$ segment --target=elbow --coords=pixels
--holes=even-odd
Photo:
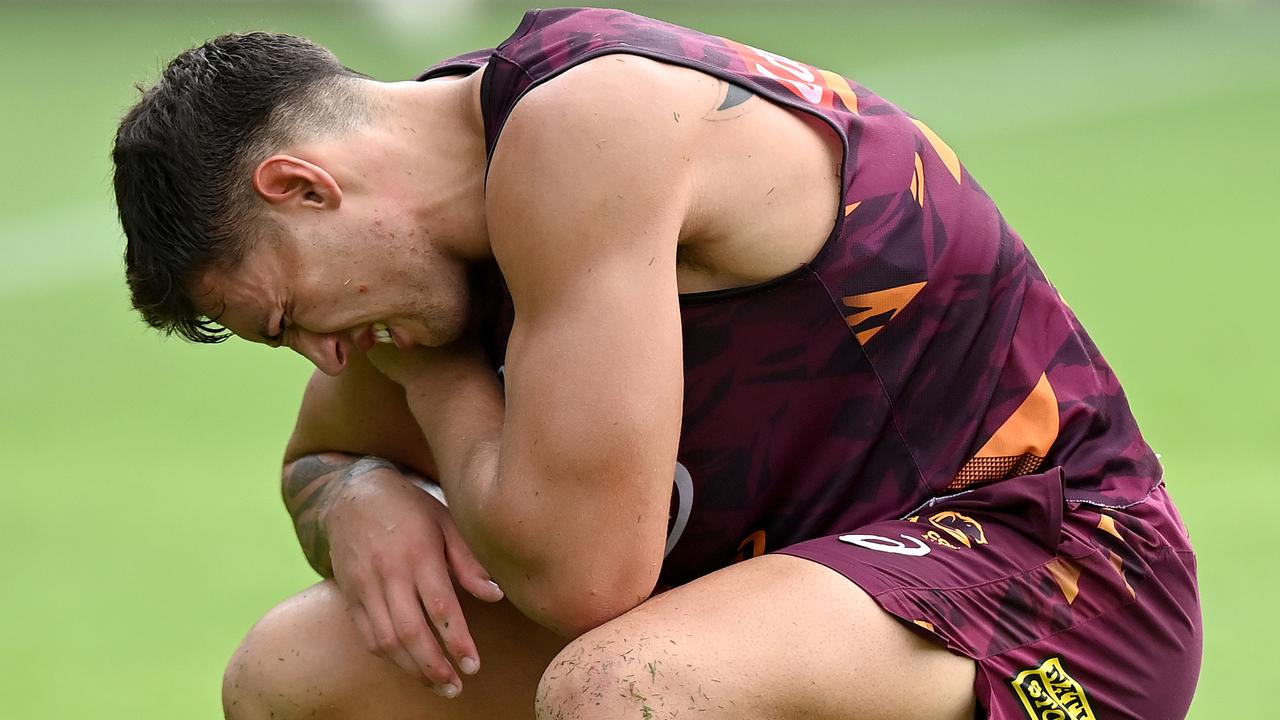
[[[527,590],[524,609],[531,618],[565,638],[575,638],[624,614],[642,603],[651,596],[657,581],[658,562],[649,567],[632,568],[626,573],[609,573],[583,578],[549,578],[531,583]]]
[[[596,602],[564,602],[554,605],[546,618],[545,626],[566,639],[574,639],[622,615],[642,603],[648,596],[648,594],[608,598],[591,598]]]

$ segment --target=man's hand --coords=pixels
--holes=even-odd
[[[351,467],[324,517],[334,578],[350,605],[352,618],[371,651],[389,658],[410,674],[426,678],[444,697],[455,697],[463,687],[458,672],[473,674],[479,669],[479,657],[459,605],[450,576],[478,599],[495,603],[504,595],[462,540],[445,505],[415,485],[392,464],[375,458],[364,458]]]

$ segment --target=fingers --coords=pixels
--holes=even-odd
[[[372,642],[369,648],[371,652],[391,660],[406,673],[416,677],[425,678],[432,683],[436,682],[409,652],[405,648],[398,633],[397,623],[394,619],[387,603],[380,593],[372,592],[364,597],[364,606],[372,633]],[[432,668],[435,672],[439,673],[439,668]]]
[[[434,687],[435,691],[445,697],[452,698],[460,694],[461,684],[427,625],[423,609],[411,584],[402,584],[402,591],[389,590],[390,600],[385,599],[377,583],[361,584],[360,589],[347,597],[350,618],[371,653],[390,660],[409,675],[423,679]]]
[[[456,667],[469,676],[479,671],[479,655],[456,596],[452,582],[447,573],[440,568],[433,570],[427,567],[420,567],[416,578],[417,592],[421,600],[420,607],[426,610],[427,615],[445,650],[453,660]]]
[[[445,541],[445,554],[453,575],[461,586],[478,599],[488,602],[496,602],[503,599],[504,594],[497,584],[493,582],[489,574],[475,557],[452,522],[442,523]]]
[[[347,598],[353,622],[371,652],[390,660],[408,674],[425,680],[444,698],[456,697],[462,690],[461,674],[471,675],[479,671],[480,658],[463,615],[453,580],[479,599],[492,602],[500,600],[503,594],[468,548],[443,506],[411,489],[412,499],[423,501],[417,510],[395,515],[404,531],[393,538],[376,534],[387,530],[386,507],[349,518],[348,544],[333,540],[331,552],[336,582]],[[394,515],[402,505],[389,508]]]
[[[447,698],[456,697],[462,686],[461,680],[442,651],[426,620],[416,589],[410,584],[394,586],[389,592],[387,605],[397,641],[397,647],[411,658],[419,674],[433,684],[437,692]]]

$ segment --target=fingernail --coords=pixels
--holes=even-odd
[[[459,690],[457,686],[451,683],[450,683],[435,687],[437,694],[449,699],[455,698],[459,694]]]
[[[475,658],[469,657],[464,657],[459,661],[459,666],[463,673],[469,675],[474,675],[479,669],[479,662]]]
[[[504,595],[504,594],[500,587],[494,582],[490,579],[489,583],[492,587],[498,594],[500,596]]]

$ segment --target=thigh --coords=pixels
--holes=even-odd
[[[477,676],[465,677],[462,695],[447,701],[389,661],[369,653],[347,614],[347,604],[332,581],[323,582],[294,596],[273,609],[250,632],[231,660],[224,681],[224,709],[227,717],[236,720],[318,718],[477,720],[492,718],[531,718],[536,682],[551,659],[566,642],[523,616],[506,601],[493,604],[480,602],[459,590],[460,601],[483,664]]]
[[[770,555],[742,562],[655,597],[629,613],[576,639],[549,666],[538,691],[539,717],[592,719],[700,717],[709,720],[718,718],[907,719],[972,719],[974,663],[922,638],[883,610],[858,586],[825,566],[797,557]]]

